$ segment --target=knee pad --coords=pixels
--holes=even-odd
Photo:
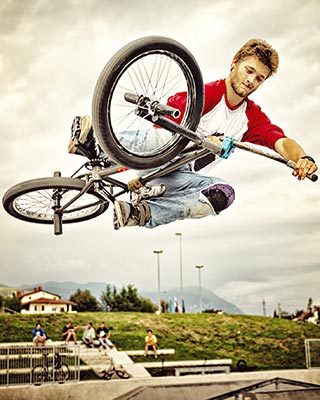
[[[202,194],[204,194],[208,199],[210,203],[213,207],[216,213],[218,214],[222,211],[230,206],[234,200],[235,196],[234,189],[230,185],[222,183],[218,183],[212,185],[206,189],[202,190]]]

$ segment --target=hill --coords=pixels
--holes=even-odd
[[[239,359],[245,359],[249,366],[261,369],[305,368],[305,358],[304,341],[308,338],[320,338],[320,327],[309,323],[296,322],[275,318],[240,315],[198,314],[168,314],[112,313],[99,312],[95,313],[27,315],[14,315],[0,314],[0,325],[6,329],[0,330],[0,342],[31,341],[31,331],[36,321],[40,319],[43,326],[52,340],[61,340],[61,330],[67,319],[71,320],[74,326],[84,325],[91,320],[96,328],[101,321],[113,327],[113,340],[119,349],[144,349],[144,337],[148,328],[152,328],[158,338],[160,348],[176,348],[176,354],[167,358],[177,360],[219,358],[231,358],[235,365]]]
[[[59,294],[62,298],[67,299],[78,289],[84,290],[87,289],[98,299],[100,298],[101,292],[105,290],[107,283],[99,282],[90,282],[83,284],[70,281],[66,282],[57,282],[52,281],[48,282],[31,285],[23,285],[22,288],[31,288],[41,286],[46,290],[53,293]],[[203,309],[209,309],[222,310],[225,312],[235,314],[241,314],[243,313],[238,307],[214,294],[211,290],[202,287],[202,297]],[[184,295],[186,312],[199,312],[199,307],[198,288],[195,286],[184,287]],[[165,293],[161,293],[161,298],[166,301],[176,298],[180,301],[180,288],[172,288]],[[139,294],[143,296],[151,299],[151,301],[157,304],[157,291],[141,291],[138,289]]]

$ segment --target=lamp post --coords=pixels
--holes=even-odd
[[[161,306],[160,289],[160,254],[163,253],[163,250],[159,250],[161,249],[157,250],[153,250],[153,254],[154,252],[157,256],[157,274],[158,292],[158,305],[159,313],[161,313]]]
[[[183,279],[182,260],[182,233],[180,232],[176,232],[175,235],[179,237],[179,247],[180,255],[179,259],[180,265],[180,298],[181,308],[183,311],[183,303],[184,299],[183,290]]]
[[[199,306],[200,314],[202,311],[202,296],[201,279],[201,269],[205,266],[202,264],[198,264],[195,266],[198,270],[198,275],[199,291]]]

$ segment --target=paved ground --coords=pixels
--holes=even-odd
[[[320,384],[320,370],[283,370],[279,371],[272,371],[224,374],[218,374],[175,377],[153,378],[137,378],[126,380],[115,379],[110,381],[99,380],[75,383],[66,383],[62,385],[43,385],[38,387],[32,386],[20,386],[5,388],[0,388],[0,400],[86,400],[93,397],[105,400],[121,400],[128,399],[142,400],[146,399],[151,400],[183,400],[195,399],[198,400],[207,400],[219,394],[223,393],[264,380],[278,377],[317,384]],[[295,400],[315,400],[311,391],[309,399],[300,391],[301,397],[292,398]],[[271,396],[263,398],[261,393],[256,400],[271,400]],[[283,397],[281,400],[291,400],[290,397]],[[273,397],[277,400],[280,398]],[[136,397],[132,397],[135,393]]]

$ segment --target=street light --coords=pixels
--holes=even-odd
[[[158,291],[158,305],[159,313],[161,313],[161,306],[160,289],[160,257],[159,257],[162,252],[163,254],[163,250],[159,250],[161,249],[157,250],[153,250],[153,254],[154,252],[157,256],[157,273]]]
[[[202,311],[202,297],[201,280],[201,269],[205,266],[202,264],[198,264],[195,266],[198,270],[198,274],[199,290],[199,304],[200,314]]]
[[[182,262],[182,233],[178,232],[176,232],[175,235],[179,237],[179,241],[180,257],[180,296],[181,308],[183,311],[183,303],[184,299],[183,290],[183,279]]]

